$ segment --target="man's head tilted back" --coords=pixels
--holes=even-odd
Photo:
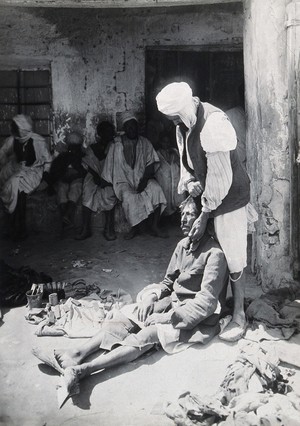
[[[199,216],[200,210],[194,198],[190,196],[189,196],[181,203],[180,207],[181,217],[181,228],[184,235],[187,236],[189,233],[192,227],[194,222],[197,218]]]

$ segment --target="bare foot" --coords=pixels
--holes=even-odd
[[[40,360],[44,363],[50,366],[56,370],[61,374],[63,374],[64,371],[62,367],[57,360],[54,354],[54,352],[48,353],[45,352],[40,349],[41,348],[36,347],[32,349],[32,353]]]
[[[62,350],[61,350],[57,349],[59,350],[54,350],[54,355],[57,361],[62,368],[65,369],[69,367],[77,366],[81,361],[80,355],[78,351],[74,350],[68,350],[70,351]]]
[[[67,391],[70,395],[74,394],[79,393],[79,381],[83,376],[81,375],[81,371],[79,366],[74,366],[76,367],[69,367],[65,369],[63,378],[65,386]]]
[[[233,320],[229,322],[229,323],[221,332],[219,335],[219,338],[226,341],[231,342],[235,342],[242,338],[244,335],[246,331],[247,327],[247,321],[242,324],[237,323],[237,322]]]
[[[116,233],[114,231],[104,230],[103,234],[104,238],[108,241],[111,241],[116,240],[117,236],[116,238]]]

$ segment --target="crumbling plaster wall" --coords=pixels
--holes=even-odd
[[[263,288],[279,287],[291,279],[290,272],[290,182],[290,172],[289,149],[287,73],[287,42],[285,25],[287,0],[245,0],[244,5],[245,16],[244,39],[244,57],[248,124],[247,147],[247,161],[252,181],[252,189],[253,201],[259,213],[260,219],[257,224],[257,235],[254,253],[258,273],[262,281]]]
[[[100,116],[109,118],[116,122],[116,114],[130,108],[143,113],[144,108],[145,46],[178,45],[229,45],[242,43],[243,20],[241,4],[227,4],[195,7],[177,8],[114,10],[64,9],[34,9],[2,7],[0,15],[0,67],[8,67],[12,64],[22,65],[51,64],[53,88],[53,102],[55,122],[54,130],[55,142],[62,138],[66,127],[77,125],[84,129],[88,143],[93,139],[95,123]]]

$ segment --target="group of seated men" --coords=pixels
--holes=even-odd
[[[142,229],[147,228],[151,236],[166,237],[166,233],[159,227],[161,214],[170,215],[176,212],[184,197],[176,192],[180,174],[179,157],[177,150],[171,146],[170,138],[167,133],[161,133],[161,142],[156,152],[150,141],[139,134],[138,119],[129,110],[121,116],[122,132],[117,136],[113,124],[108,121],[102,121],[97,124],[95,142],[84,149],[84,138],[81,132],[71,131],[66,135],[62,152],[52,155],[46,142],[42,137],[33,132],[31,118],[21,114],[13,118],[11,126],[11,136],[6,139],[0,150],[0,197],[8,214],[12,236],[16,240],[24,239],[27,235],[26,228],[26,196],[37,189],[43,179],[48,185],[48,193],[56,195],[62,220],[62,230],[73,226],[76,207],[80,199],[82,203],[82,225],[75,239],[82,240],[92,236],[91,223],[93,212],[103,211],[105,219],[103,235],[109,241],[116,239],[114,215],[117,203],[121,204],[129,229],[124,238],[131,239]]]

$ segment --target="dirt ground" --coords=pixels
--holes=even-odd
[[[32,347],[39,346],[46,350],[57,348],[69,348],[77,346],[84,339],[70,339],[63,337],[38,337],[34,335],[35,327],[24,320],[27,307],[5,310],[2,325],[0,329],[0,379],[1,383],[0,404],[0,425],[25,426],[91,425],[112,426],[124,425],[129,426],[139,425],[148,426],[170,425],[174,423],[164,415],[163,407],[166,401],[173,401],[182,393],[187,390],[203,394],[214,394],[224,375],[226,368],[235,358],[238,344],[224,343],[217,337],[206,347],[196,346],[176,355],[167,355],[161,351],[155,351],[128,365],[97,373],[81,382],[81,393],[66,402],[62,408],[58,410],[56,386],[59,378],[58,373],[41,363],[31,353]],[[139,290],[146,285],[162,279],[172,252],[181,236],[180,228],[169,224],[168,231],[170,236],[166,239],[155,238],[148,235],[141,235],[130,241],[125,241],[119,233],[118,240],[111,242],[105,241],[101,234],[101,229],[95,229],[93,237],[84,241],[75,241],[71,234],[60,240],[56,232],[33,235],[19,245],[8,241],[1,241],[2,252],[1,257],[12,266],[29,265],[40,273],[42,271],[52,276],[54,281],[72,281],[78,278],[84,279],[89,284],[97,281],[102,288],[116,289],[120,287],[130,293],[134,298]],[[259,294],[260,290],[255,281],[254,277],[247,274],[247,295]],[[72,266],[72,260],[82,260],[89,261],[87,267],[77,269]]]

